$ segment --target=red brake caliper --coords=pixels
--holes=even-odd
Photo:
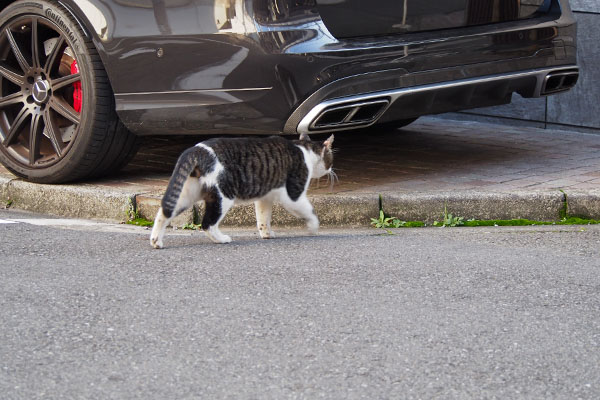
[[[81,82],[80,81],[73,83],[74,92],[73,93],[73,107],[77,112],[81,112],[82,102],[82,93]],[[71,74],[79,73],[79,71],[76,60],[74,60],[71,65],[70,70],[71,68]]]

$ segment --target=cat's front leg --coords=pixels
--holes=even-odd
[[[283,207],[293,215],[305,220],[306,222],[309,233],[316,235],[319,229],[319,221],[315,213],[312,205],[306,196],[307,195],[303,195],[295,201],[291,200],[289,197],[282,202]]]
[[[262,239],[270,239],[274,238],[274,234],[271,228],[271,221],[273,201],[266,199],[261,199],[254,202],[255,206],[255,210],[258,230],[259,234]]]

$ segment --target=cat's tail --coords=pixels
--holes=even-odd
[[[184,210],[188,206],[178,207],[178,203],[183,189],[186,182],[190,177],[199,178],[214,169],[215,161],[214,155],[205,148],[198,145],[187,149],[180,155],[168,184],[167,189],[162,199],[161,203],[162,211],[165,217],[170,218],[176,213]]]

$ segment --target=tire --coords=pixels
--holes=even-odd
[[[141,138],[133,134],[118,120],[113,139],[101,162],[88,177],[97,178],[114,174],[121,170],[135,155],[140,147],[142,142]]]
[[[84,179],[93,176],[99,176],[128,160],[135,152],[137,139],[120,122],[115,112],[114,96],[100,58],[93,44],[67,10],[56,2],[43,0],[21,0],[9,5],[0,14],[0,162],[17,176],[39,183],[59,183]]]

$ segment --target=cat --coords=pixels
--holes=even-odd
[[[335,175],[332,169],[333,157],[333,135],[323,142],[312,140],[304,133],[298,140],[291,141],[277,136],[265,138],[220,138],[210,139],[185,150],[179,157],[155,219],[150,239],[151,245],[158,249],[163,247],[163,238],[166,228],[174,217],[202,199],[205,203],[205,211],[201,225],[207,236],[215,243],[231,243],[231,237],[219,231],[219,225],[232,205],[254,201],[258,232],[262,239],[274,238],[271,228],[271,216],[273,203],[277,201],[294,216],[304,219],[311,234],[318,234],[319,221],[306,194],[311,179],[329,175],[333,179]]]

